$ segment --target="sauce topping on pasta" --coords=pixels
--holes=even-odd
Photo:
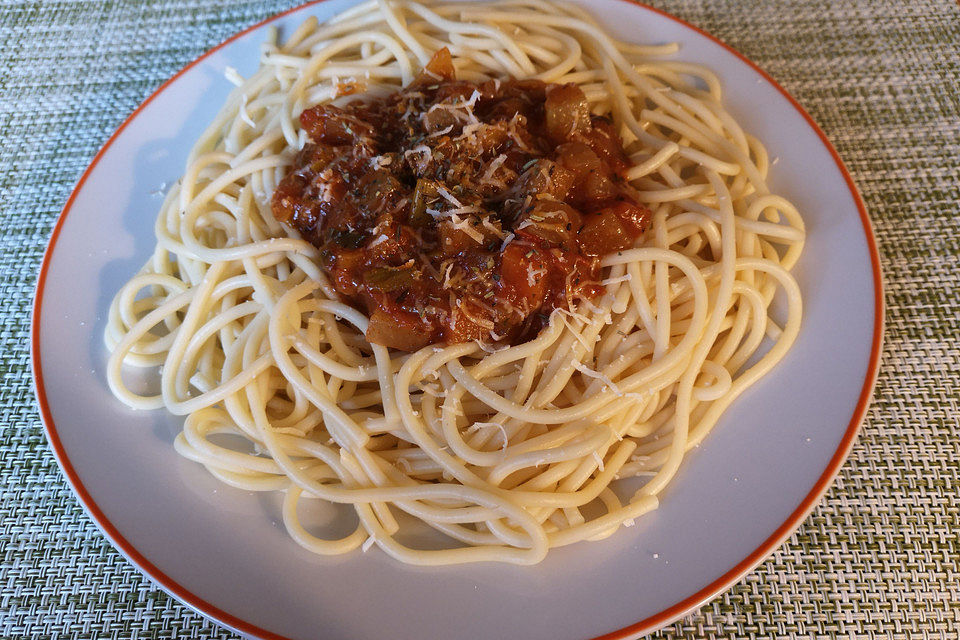
[[[300,122],[309,139],[273,195],[272,213],[320,249],[322,264],[337,291],[366,311],[371,320],[366,334],[368,341],[411,352],[433,342],[452,344],[478,339],[516,342],[534,337],[553,310],[601,295],[599,256],[632,246],[647,225],[649,213],[622,178],[630,164],[615,126],[605,118],[591,115],[585,95],[576,85],[552,85],[533,80],[490,80],[478,84],[456,80],[449,52],[441,48],[414,83],[386,97],[358,99],[343,106],[321,105],[301,112]]]

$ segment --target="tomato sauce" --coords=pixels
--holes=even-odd
[[[477,84],[456,80],[449,52],[442,48],[412,84],[384,98],[358,96],[345,106],[320,105],[301,112],[300,122],[309,139],[273,195],[272,213],[320,249],[322,265],[339,293],[370,315],[367,340],[409,352],[429,344],[453,344],[477,339],[516,343],[531,338],[542,328],[552,310],[601,295],[599,256],[632,246],[648,224],[649,211],[635,200],[622,175],[630,165],[617,131],[608,119],[591,114],[584,94],[576,85],[552,85],[533,80],[490,80]]]

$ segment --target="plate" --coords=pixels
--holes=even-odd
[[[779,159],[770,186],[796,203],[804,215],[810,236],[796,273],[805,298],[805,320],[797,343],[775,370],[736,401],[702,445],[689,454],[673,484],[662,494],[660,509],[604,541],[557,548],[537,567],[482,565],[424,568],[401,565],[377,549],[333,558],[315,556],[296,545],[282,529],[279,494],[257,495],[229,488],[174,452],[172,444],[181,420],[161,412],[134,412],[113,399],[105,383],[103,331],[110,298],[153,250],[153,224],[165,188],[181,174],[189,148],[216,113],[232,86],[223,77],[228,65],[247,75],[254,71],[269,27],[288,33],[310,14],[322,19],[352,2],[330,0],[296,8],[240,33],[185,68],[145,101],[107,142],[78,183],[55,227],[39,276],[33,318],[33,360],[36,390],[49,442],[80,501],[116,547],[156,583],[189,606],[232,629],[260,638],[440,638],[517,637],[562,640],[635,637],[672,621],[731,586],[797,528],[827,488],[850,449],[875,381],[882,330],[882,293],[877,251],[864,207],[836,152],[802,108],[763,71],[711,36],[662,12],[621,0],[589,0],[582,3],[618,37],[639,42],[681,42],[678,59],[705,62],[720,75],[730,112]]]

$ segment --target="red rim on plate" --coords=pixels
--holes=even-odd
[[[699,28],[664,11],[633,0],[621,0],[639,6],[674,21],[721,46],[762,76],[766,81],[785,97],[818,136],[833,158],[847,185],[858,210],[869,250],[874,287],[874,327],[866,374],[856,406],[838,447],[815,484],[788,518],[750,554],[710,584],[660,612],[621,629],[597,637],[592,640],[622,640],[649,633],[683,616],[731,587],[781,545],[811,512],[828,488],[850,451],[872,395],[878,372],[884,321],[884,299],[879,255],[868,214],[851,177],[838,154],[823,132],[796,100],[760,67],[722,41]],[[47,400],[41,361],[40,325],[47,272],[60,232],[77,196],[95,167],[120,134],[150,102],[182,75],[217,51],[246,34],[287,15],[324,1],[312,0],[263,20],[236,34],[205,53],[179,71],[156,90],[128,116],[97,153],[71,193],[54,227],[38,276],[31,323],[31,360],[38,403],[47,438],[68,481],[90,516],[120,552],[167,592],[202,614],[239,632],[268,640],[290,640],[285,637],[261,628],[220,609],[177,583],[140,553],[111,523],[86,489],[61,443]]]

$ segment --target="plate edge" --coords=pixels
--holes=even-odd
[[[872,223],[858,189],[838,153],[822,130],[796,99],[765,71],[730,45],[700,28],[665,11],[634,0],[618,0],[657,14],[680,24],[728,51],[756,72],[782,95],[807,123],[830,154],[844,179],[861,219],[870,257],[874,288],[874,327],[865,380],[851,419],[837,448],[820,477],[790,516],[753,552],[709,584],[664,610],[626,627],[597,636],[592,640],[626,640],[646,635],[682,617],[727,590],[775,551],[809,515],[829,488],[850,453],[872,397],[878,375],[885,323],[884,286],[879,254]],[[160,85],[120,124],[94,156],[73,189],[56,221],[43,257],[36,283],[31,316],[31,365],[34,389],[45,434],[60,468],[84,509],[117,550],[149,579],[175,598],[206,617],[237,632],[268,640],[291,640],[285,637],[258,627],[222,610],[182,587],[149,561],[115,529],[85,488],[61,444],[50,411],[43,382],[39,337],[43,294],[49,264],[64,222],[75,200],[95,166],[121,133],[156,97],[181,76],[213,54],[243,36],[283,17],[327,0],[311,0],[264,19],[238,32],[193,60]]]

